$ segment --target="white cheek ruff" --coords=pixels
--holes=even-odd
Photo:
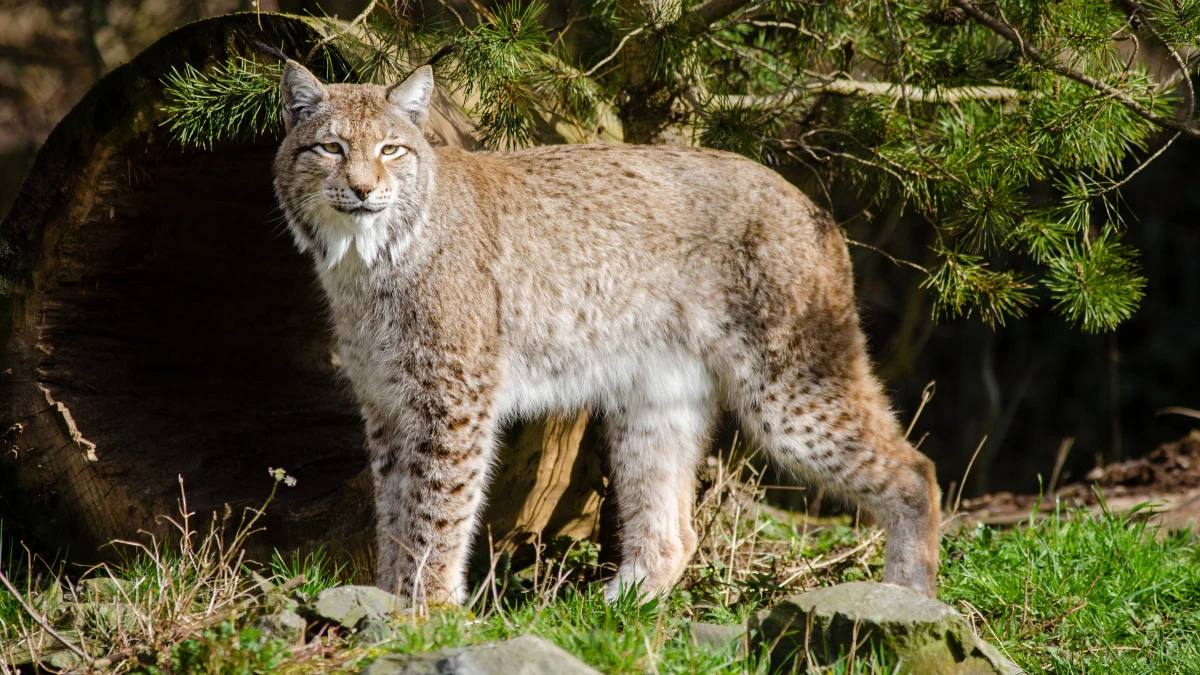
[[[400,264],[402,255],[423,227],[423,218],[414,223],[414,228],[400,236],[399,241],[390,241],[391,230],[388,226],[392,213],[391,207],[378,214],[354,216],[340,212],[325,204],[312,210],[309,216],[316,237],[324,246],[326,253],[326,269],[333,269],[345,256],[352,249],[368,268],[374,265],[385,250],[389,253],[389,258],[393,264]]]
[[[361,217],[359,230],[355,235],[355,250],[367,267],[371,267],[377,258],[382,248],[386,245],[387,237],[387,229],[383,223],[384,218],[379,215]]]
[[[327,266],[330,270],[339,263],[348,251],[353,235],[340,235],[332,237],[326,237],[327,249]]]

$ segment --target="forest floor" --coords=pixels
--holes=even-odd
[[[76,573],[59,564],[29,559],[12,550],[0,552],[0,565],[15,581],[17,595],[0,589],[0,673],[13,672],[31,656],[51,661],[40,672],[53,672],[53,666],[113,673],[281,673],[358,672],[383,654],[420,652],[532,634],[548,639],[604,673],[769,673],[768,659],[734,645],[698,646],[686,637],[693,621],[741,626],[755,613],[801,591],[847,581],[880,579],[883,562],[882,535],[874,528],[858,528],[845,518],[810,518],[765,506],[753,470],[743,463],[732,473],[718,466],[697,512],[702,544],[682,584],[660,600],[643,605],[629,599],[608,605],[596,580],[603,575],[595,546],[552,541],[539,549],[536,564],[515,572],[504,555],[481,563],[472,573],[474,596],[469,608],[430,608],[427,613],[389,618],[387,639],[310,620],[302,639],[282,640],[263,620],[284,605],[303,605],[324,589],[366,580],[370,570],[332,564],[324,551],[303,558],[280,555],[264,566],[243,562],[238,549],[253,529],[253,511],[244,527],[202,535],[183,517],[180,530],[191,534],[172,545],[129,545],[125,562]],[[1175,529],[1166,516],[1189,503],[1200,463],[1200,434],[1195,434],[1137,461],[1110,467],[1088,478],[1092,484],[1067,486],[1048,498],[999,496],[964,503],[943,534],[939,598],[960,611],[980,635],[1029,673],[1200,673],[1200,539],[1189,529]],[[832,673],[894,673],[896,665],[869,654],[818,671]],[[53,628],[83,655],[71,655],[38,624]],[[1133,508],[1114,509],[1113,501],[1140,500]],[[1164,495],[1176,506],[1162,509]]]

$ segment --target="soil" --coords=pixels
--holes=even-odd
[[[997,524],[1013,524],[1028,519],[1033,512],[1045,513],[1053,510],[1056,506],[1127,511],[1148,504],[1142,511],[1171,529],[1200,526],[1200,430],[1193,430],[1188,436],[1162,445],[1143,457],[1095,468],[1081,481],[1062,487],[1051,495],[1023,495],[1001,492],[963,501],[953,521],[958,526],[980,523]]]

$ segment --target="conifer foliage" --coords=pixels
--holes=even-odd
[[[934,265],[921,267],[937,316],[975,316],[999,325],[1042,300],[1086,331],[1110,330],[1135,311],[1145,290],[1134,250],[1120,242],[1125,224],[1119,201],[1121,185],[1178,139],[1199,140],[1191,81],[1200,49],[1200,0],[551,0],[431,0],[423,5],[375,0],[351,23],[329,21],[329,38],[308,54],[291,55],[328,78],[391,82],[432,57],[441,82],[459,91],[488,146],[509,148],[563,140],[596,140],[607,134],[638,143],[689,143],[730,150],[769,164],[802,166],[813,178],[817,200],[851,189],[867,207],[899,203],[932,230]],[[225,138],[281,131],[272,86],[279,65],[263,60],[239,59],[205,72],[177,72],[166,82],[174,99],[169,123],[179,141],[200,147]]]

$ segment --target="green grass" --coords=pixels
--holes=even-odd
[[[330,560],[323,545],[315,550],[303,556],[294,551],[286,556],[276,549],[268,566],[271,578],[281,583],[302,576],[306,581],[295,589],[307,597],[314,597],[323,590],[336,586],[349,580],[348,564],[344,562],[336,565]]]
[[[143,671],[150,675],[165,675],[169,673],[210,673],[224,675],[269,675],[278,671],[290,658],[290,650],[284,642],[266,638],[260,630],[249,626],[237,629],[231,621],[223,621],[217,627],[203,631],[200,635],[188,638],[171,648],[170,657],[164,667],[149,666]]]
[[[484,589],[473,608],[433,608],[427,616],[394,619],[395,638],[378,645],[367,644],[351,631],[326,630],[300,647],[263,636],[253,624],[275,601],[255,600],[249,572],[239,564],[240,577],[226,574],[194,552],[182,558],[136,550],[124,566],[96,570],[131,582],[124,587],[145,618],[121,642],[82,626],[85,644],[93,654],[129,653],[109,670],[170,675],[185,673],[268,673],[351,672],[387,652],[412,653],[534,634],[555,643],[605,673],[768,673],[767,659],[728,648],[696,647],[686,639],[688,622],[698,620],[736,625],[790,592],[854,579],[879,577],[882,562],[880,540],[874,531],[827,523],[814,528],[770,510],[739,516],[736,531],[711,530],[684,584],[664,598],[641,606],[629,596],[612,605],[603,600],[601,584],[585,581],[596,576],[596,548],[552,542],[537,570],[512,571],[503,559],[475,576]],[[1200,542],[1192,533],[1163,533],[1145,523],[1145,513],[1119,514],[1066,511],[1011,529],[981,527],[944,536],[940,598],[961,610],[982,634],[1028,672],[1085,673],[1200,673]],[[261,571],[278,584],[303,574],[307,583],[291,593],[302,599],[348,578],[348,572],[320,551],[307,556],[279,555]],[[877,653],[841,663],[823,672],[865,675],[896,672],[896,666]],[[0,641],[10,641],[20,625],[30,625],[13,598],[0,592]],[[164,598],[189,605],[172,612],[154,604]],[[221,601],[221,615],[204,613],[214,598]],[[813,565],[808,575],[796,577],[800,563]],[[135,633],[150,627],[157,631],[151,638]],[[183,593],[195,583],[207,590]],[[790,586],[781,583],[791,576],[799,580]]]
[[[1134,515],[1055,513],[1053,517],[1007,531],[985,528],[945,538],[940,598],[969,612],[980,621],[980,632],[1001,646],[1026,672],[1085,673],[1200,673],[1200,545],[1192,533],[1162,533]]]

